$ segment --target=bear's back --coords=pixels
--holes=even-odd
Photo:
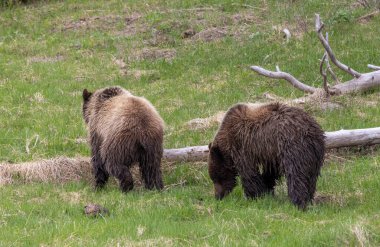
[[[273,103],[260,105],[256,104],[243,104],[242,103],[233,106],[229,109],[224,118],[216,136],[217,142],[228,150],[238,150],[243,149],[259,156],[267,157],[276,156],[282,152],[282,150],[301,143],[306,143],[317,142],[324,146],[324,134],[318,123],[314,119],[301,109],[294,107],[288,106],[278,103]]]
[[[113,137],[125,135],[129,136],[133,135],[137,138],[148,135],[150,136],[161,135],[163,134],[164,123],[157,111],[151,104],[151,103],[144,98],[126,94],[119,94],[105,101],[100,105],[96,114],[93,128],[100,136],[105,137],[109,136]]]

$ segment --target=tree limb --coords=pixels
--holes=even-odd
[[[320,65],[320,74],[322,75],[323,79],[323,87],[326,93],[326,97],[330,97],[328,96],[330,95],[328,86],[327,81],[327,76],[326,71],[323,70],[323,65],[327,56],[327,54],[325,53],[322,58]]]
[[[346,72],[350,74],[356,78],[358,78],[362,75],[360,73],[351,68],[337,60],[331,48],[326,40],[322,34],[322,32],[321,32],[324,26],[325,25],[321,22],[319,14],[316,14],[316,21],[315,25],[316,31],[321,42],[329,56],[331,60],[337,67]]]
[[[261,67],[257,66],[251,66],[250,68],[254,71],[259,74],[267,77],[280,79],[284,79],[291,83],[294,87],[302,91],[310,93],[314,93],[316,89],[316,88],[307,85],[301,82],[294,77],[290,74],[285,72],[279,71],[276,72],[267,70]]]
[[[362,129],[346,130],[342,130],[331,132],[325,132],[326,138],[326,148],[330,149],[335,148],[345,147],[352,146],[363,146],[376,144],[380,144],[380,127],[375,128]]]
[[[373,64],[368,64],[367,67],[374,70],[380,70],[380,66],[372,65]]]
[[[338,78],[334,72],[333,71],[330,65],[328,57],[326,57],[326,62],[327,70],[333,78],[336,83],[339,83],[340,82]],[[326,32],[326,39],[327,43],[329,43],[328,34],[328,32]],[[325,53],[326,54],[327,54],[326,50]]]
[[[370,73],[361,74],[363,75],[359,78],[355,78],[349,81],[342,83],[336,85],[330,88],[330,92],[332,92],[335,94],[344,94],[362,91],[365,91],[377,86],[379,87],[380,85],[380,70],[378,70]]]

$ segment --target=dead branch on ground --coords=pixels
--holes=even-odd
[[[93,182],[92,169],[89,158],[82,157],[76,158],[59,157],[54,159],[16,164],[0,164],[0,185],[12,184],[16,181],[26,183],[36,182],[51,183],[62,183],[83,180],[90,183]],[[342,130],[331,132],[325,132],[326,138],[326,149],[354,146],[362,146],[380,144],[380,127],[376,128],[347,130]],[[207,161],[209,149],[207,145],[203,146],[197,146],[174,149],[165,149],[163,157],[163,166],[164,172],[169,166],[170,162],[202,162]],[[138,186],[142,183],[137,169],[132,169],[132,173]],[[167,186],[176,186],[177,184]]]
[[[327,93],[325,99],[329,96],[346,94],[365,91],[380,85],[380,66],[368,65],[368,67],[376,71],[365,73],[360,73],[339,61],[336,57],[328,41],[328,36],[324,37],[322,31],[324,26],[318,14],[316,14],[315,29],[319,39],[324,48],[327,55],[325,59],[329,59],[336,67],[349,74],[354,78],[351,80],[331,86],[327,86],[327,80],[326,71],[322,70],[323,63],[320,64],[320,71],[323,77],[324,82],[323,85],[324,89]],[[285,72],[275,71],[270,71],[258,66],[251,66],[250,68],[258,74],[271,78],[283,79],[286,80],[296,88],[306,93],[309,93],[309,95],[292,101],[292,103],[300,104],[307,102],[312,98],[316,96],[320,97],[320,91],[323,89],[310,86],[300,81],[290,74]],[[331,75],[336,78],[331,69],[327,68]]]

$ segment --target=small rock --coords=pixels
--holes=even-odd
[[[97,204],[89,204],[84,207],[84,212],[86,215],[87,216],[93,217],[104,216],[109,215],[109,211],[108,209]]]

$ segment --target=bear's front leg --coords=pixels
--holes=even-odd
[[[257,172],[253,172],[255,173],[246,173],[239,176],[241,176],[241,180],[245,195],[248,198],[256,198],[263,195],[264,193],[268,192],[268,188],[264,182],[262,176]]]

